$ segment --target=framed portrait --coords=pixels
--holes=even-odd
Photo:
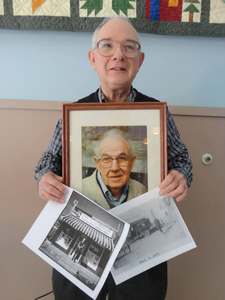
[[[130,146],[130,155],[132,162],[131,172],[129,174],[130,178],[139,182],[149,190],[156,188],[165,177],[167,173],[167,104],[164,102],[145,102],[135,103],[75,103],[63,104],[63,182],[72,188],[82,193],[84,180],[92,175],[98,169],[98,162],[104,163],[108,160],[112,164],[115,159],[119,167],[123,164],[121,161],[125,157],[120,157],[120,152],[114,157],[106,152],[107,158],[99,157],[98,149],[105,136],[112,134],[116,132],[121,132]],[[107,144],[110,153],[111,146],[116,147],[116,142]]]

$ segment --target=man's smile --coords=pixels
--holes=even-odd
[[[115,67],[110,69],[111,70],[122,71],[126,71],[126,69],[121,67]]]
[[[114,176],[108,176],[108,178],[119,178],[123,175],[116,175]]]

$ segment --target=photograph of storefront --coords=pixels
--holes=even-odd
[[[133,248],[133,245],[131,248],[131,244],[132,244],[139,240],[149,236],[155,232],[158,231],[162,232],[163,230],[163,226],[165,225],[163,221],[158,219],[154,216],[153,211],[151,212],[153,216],[149,217],[145,217],[137,220],[137,221],[130,223],[130,228],[126,241],[122,247],[117,257],[117,261],[122,257],[131,253]]]
[[[173,199],[165,196],[158,196],[159,189],[157,188],[129,201],[128,201],[119,207],[116,207],[111,210],[112,213],[130,224],[129,232],[128,232],[126,240],[120,250],[111,270],[112,275],[116,284],[118,285],[127,280],[153,267],[194,248],[196,246],[185,224]]]
[[[121,222],[113,216],[109,216],[103,209],[100,213],[94,206],[92,202],[84,197],[80,194],[74,192],[71,197],[66,207],[57,220],[39,249],[40,250],[83,283],[91,289],[94,290],[115,247],[123,228],[123,222]]]
[[[113,266],[116,270],[135,263],[141,261],[140,257],[142,256],[151,257],[150,252],[157,256],[160,248],[160,254],[164,251],[165,244],[170,246],[172,249],[174,243],[186,237],[184,230],[179,220],[179,216],[172,205],[170,200],[166,197],[163,199],[153,199],[151,202],[151,206],[147,203],[138,208],[138,215],[136,207],[125,216],[126,212],[122,217],[123,219],[130,223],[130,228],[125,242],[121,249]],[[132,216],[133,213],[134,219]]]

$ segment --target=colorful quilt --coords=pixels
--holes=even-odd
[[[5,29],[26,29],[76,31],[91,31],[106,17],[116,15],[127,16],[138,31],[148,33],[172,35],[218,36],[225,36],[225,0],[128,0],[88,0],[84,1],[74,0],[0,0],[0,28]]]

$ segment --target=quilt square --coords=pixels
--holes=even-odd
[[[4,2],[3,1],[5,0],[0,0],[0,15],[4,15]]]
[[[210,3],[210,23],[225,23],[225,0],[211,0]]]
[[[129,18],[136,18],[136,7],[137,5],[136,0],[89,0],[85,1],[79,1],[79,16],[82,17],[87,17],[91,18],[96,17],[102,18],[109,17],[115,15],[125,16]]]
[[[183,7],[182,18],[182,22],[201,22],[201,16],[202,4],[202,0],[183,0]]]
[[[202,0],[146,0],[146,9],[145,14],[147,19],[158,21],[163,21],[184,22],[200,22],[201,16],[202,4]]]
[[[70,17],[70,0],[17,0],[13,0],[13,12],[14,16],[33,16],[31,15],[38,16],[55,16]]]

